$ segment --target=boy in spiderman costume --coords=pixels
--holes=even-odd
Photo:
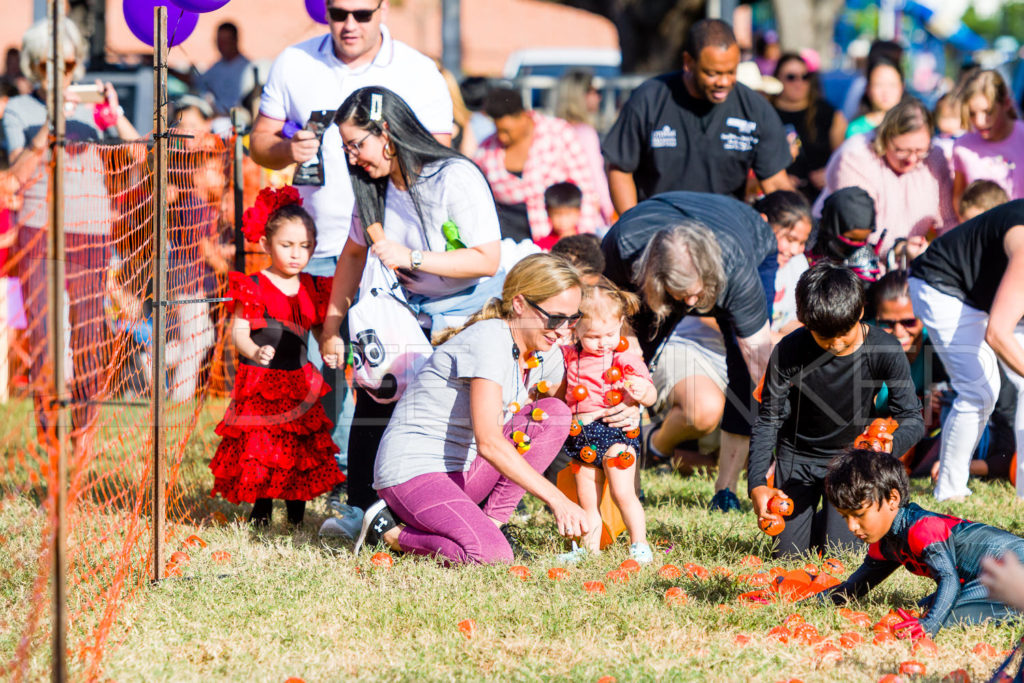
[[[1024,539],[995,527],[925,510],[908,500],[908,481],[903,465],[889,454],[853,448],[830,463],[825,482],[826,496],[846,521],[850,531],[870,545],[863,563],[846,581],[822,595],[837,605],[864,595],[902,565],[915,574],[932,578],[938,583],[936,592],[918,602],[925,611],[920,620],[900,611],[906,618],[892,629],[899,637],[915,639],[924,635],[934,636],[941,627],[958,623],[978,623],[987,619],[1001,620],[1020,616],[1019,612],[991,599],[980,579],[982,559],[989,556],[999,558],[1011,553],[1024,560]]]

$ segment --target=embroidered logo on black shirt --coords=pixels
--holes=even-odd
[[[652,132],[651,148],[673,148],[677,147],[677,134],[676,130],[667,125],[659,129]]]

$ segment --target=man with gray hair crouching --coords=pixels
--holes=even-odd
[[[644,201],[625,213],[604,238],[602,246],[606,261],[605,275],[618,286],[641,294],[644,306],[632,323],[659,392],[651,414],[661,421],[650,430],[645,441],[649,459],[668,460],[678,444],[712,433],[721,424],[722,436],[716,492],[710,507],[726,512],[740,509],[735,490],[748,453],[750,429],[757,411],[752,396],[754,386],[763,374],[771,349],[769,322],[777,259],[777,244],[770,225],[753,209],[732,197],[694,192],[667,192]]]

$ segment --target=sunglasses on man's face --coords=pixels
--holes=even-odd
[[[545,330],[556,330],[566,325],[568,329],[574,329],[583,315],[580,312],[570,315],[548,313],[536,303],[524,297],[524,300],[533,308],[543,315],[545,319]]]
[[[376,7],[372,10],[357,10],[353,11],[345,10],[340,8],[328,7],[327,11],[331,21],[338,23],[345,23],[351,14],[358,23],[366,23],[370,21],[375,13],[380,9],[383,0]]]

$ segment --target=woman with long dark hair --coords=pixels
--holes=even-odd
[[[351,230],[338,262],[321,345],[322,354],[335,354],[343,343],[338,330],[361,284],[369,287],[382,269],[366,262],[369,253],[395,273],[427,334],[460,324],[490,298],[501,295],[501,277],[496,277],[500,256],[500,234],[493,200],[485,178],[473,163],[455,151],[437,142],[398,95],[382,87],[366,87],[351,93],[338,110],[333,121],[339,126],[356,200]],[[377,499],[372,487],[374,457],[394,404],[376,402],[368,392],[357,388],[354,423],[359,425],[350,438],[348,504],[364,509]]]
[[[871,131],[879,126],[885,114],[903,100],[905,93],[905,85],[903,73],[899,65],[884,58],[880,58],[868,65],[865,90],[860,103],[859,116],[850,122],[846,131],[846,138]]]
[[[803,58],[797,53],[786,53],[779,59],[773,75],[782,83],[782,91],[769,99],[784,125],[792,126],[800,142],[800,151],[786,172],[795,179],[794,185],[810,202],[814,202],[825,183],[825,167],[833,150],[841,144],[845,136],[847,123],[845,117],[821,96],[817,74],[811,71]]]

